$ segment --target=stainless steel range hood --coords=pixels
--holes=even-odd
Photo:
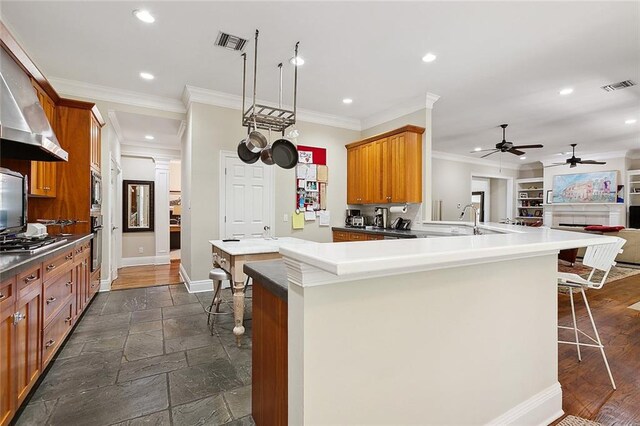
[[[4,50],[0,48],[0,157],[41,161],[68,161],[68,153],[61,148],[27,75]]]

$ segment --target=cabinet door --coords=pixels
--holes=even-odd
[[[31,161],[31,172],[29,185],[30,189],[29,195],[44,197],[56,197],[56,176],[57,162],[51,162]],[[51,99],[41,91],[38,87],[34,86],[38,99],[52,128],[55,130],[56,116],[55,105]]]
[[[90,139],[91,143],[91,168],[100,174],[101,166],[101,130],[99,124],[93,115],[91,117]]]
[[[25,399],[34,384],[37,380],[41,370],[41,331],[43,327],[42,314],[42,291],[40,285],[38,287],[17,301],[16,309],[16,315],[18,315],[15,328],[16,338],[16,388],[18,399],[18,406]]]
[[[388,156],[389,179],[388,181],[389,189],[387,197],[387,202],[399,203],[404,202],[418,203],[422,201],[422,157],[421,140],[416,133],[403,133],[389,137]]]
[[[13,323],[14,305],[2,307],[0,303],[0,426],[8,425],[15,411],[16,407],[15,394],[16,396],[15,385],[15,327]]]
[[[362,199],[362,203],[368,204],[379,203],[382,197],[382,188],[381,183],[382,179],[381,168],[381,141],[376,141],[362,145],[360,149],[362,149],[360,175],[363,184],[361,189]]]
[[[361,180],[362,176],[359,176],[359,172],[361,151],[358,147],[347,149],[347,204],[358,204],[362,203],[362,196],[360,191],[361,185]]]

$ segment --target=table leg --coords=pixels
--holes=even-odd
[[[241,281],[238,282],[236,281],[233,283],[234,287],[233,299],[234,303],[234,313],[235,325],[232,332],[236,335],[237,345],[240,346],[241,344],[242,336],[245,331],[243,324],[244,309],[245,305],[245,300],[244,283]]]

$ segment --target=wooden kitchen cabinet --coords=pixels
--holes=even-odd
[[[15,343],[15,327],[13,323],[14,316],[15,294],[15,276],[0,282],[0,426],[8,425],[16,411],[15,392]]]
[[[362,232],[333,231],[333,242],[361,241],[381,240],[385,238],[383,235],[374,234]]]
[[[15,365],[17,406],[22,403],[37,380],[41,372],[41,331],[43,326],[42,315],[42,286],[38,285],[28,285],[29,292],[18,299],[15,312],[15,349],[16,361]]]
[[[420,127],[412,126],[406,126],[395,130],[346,145],[347,151],[347,204],[422,203],[422,135],[426,129]]]
[[[52,198],[56,196],[56,176],[57,162],[31,161],[30,167],[29,186],[29,195],[41,197],[47,197]],[[54,102],[49,97],[34,81],[33,84],[39,101],[52,128],[56,131],[56,111]]]
[[[91,150],[90,161],[91,169],[95,171],[100,174],[101,172],[101,129],[102,125],[98,120],[95,115],[91,114],[90,133],[90,142]]]

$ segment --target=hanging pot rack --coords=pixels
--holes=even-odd
[[[258,54],[258,39],[259,31],[255,30],[255,37],[253,87],[252,104],[245,110],[246,86],[246,68],[247,58],[246,53],[242,53],[243,59],[243,85],[242,108],[242,126],[255,130],[260,129],[280,132],[283,136],[286,129],[296,123],[297,97],[297,71],[298,65],[294,66],[293,110],[282,108],[282,94],[281,90],[282,84],[282,69],[280,65],[280,83],[279,106],[275,107],[256,103],[257,62]],[[294,58],[298,57],[299,42],[296,42],[294,50]]]

